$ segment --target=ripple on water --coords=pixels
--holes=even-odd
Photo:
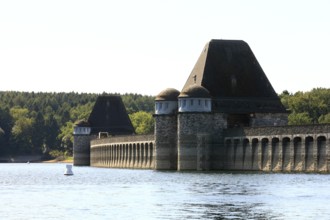
[[[162,172],[147,170],[104,169],[87,167],[73,167],[74,175],[69,177],[63,175],[65,164],[0,164],[0,190],[1,195],[0,204],[0,219],[157,219],[293,219],[318,217],[323,219],[330,216],[330,211],[327,204],[330,199],[330,175],[306,174],[288,174],[232,173],[210,172],[205,173],[191,172]]]

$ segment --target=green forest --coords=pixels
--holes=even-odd
[[[72,155],[73,137],[72,135],[74,123],[81,119],[87,119],[93,107],[97,97],[100,95],[110,95],[105,93],[101,94],[79,93],[62,93],[24,92],[4,91],[0,93],[0,156],[43,154],[48,157],[56,156],[54,152],[62,152],[68,155]],[[279,96],[283,104],[289,111],[289,125],[297,125],[323,123],[330,123],[330,89],[321,88],[317,88],[307,92],[301,92],[291,93],[287,91],[283,91]],[[154,109],[154,97],[137,94],[110,94],[113,95],[121,95],[123,101],[131,120],[137,134],[148,134],[153,133],[154,125],[154,121],[152,116]]]
[[[96,100],[99,95],[121,95],[124,104],[137,134],[145,134],[153,132],[153,120],[152,116],[154,109],[154,97],[135,94],[109,94],[105,93],[101,94],[76,93],[72,92],[70,93],[14,92],[10,91],[8,92],[0,92],[0,156],[27,155],[40,154],[45,155],[45,158],[53,156],[57,156],[58,152],[65,152],[66,155],[72,155],[73,139],[73,127],[75,122],[82,119],[88,119]]]

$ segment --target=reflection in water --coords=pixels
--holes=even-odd
[[[63,175],[64,164],[0,164],[0,190],[1,195],[0,204],[0,219],[144,219],[313,219],[317,218],[324,219],[330,216],[330,210],[327,205],[330,200],[330,175],[308,174],[273,174],[251,173],[232,173],[164,172],[145,170],[106,169],[85,167],[73,167],[74,176],[68,177]]]
[[[240,203],[232,204],[225,203],[223,204],[219,204],[215,205],[209,204],[193,204],[187,205],[187,211],[193,213],[201,210],[202,214],[196,213],[198,219],[202,218],[203,219],[264,219],[273,218],[276,216],[272,216],[271,213],[261,213],[255,212],[256,208],[260,207],[262,204],[257,203],[253,204]],[[194,219],[194,216],[186,216],[187,218]]]
[[[273,219],[277,216],[269,210],[263,210],[266,204],[260,203],[258,197],[262,195],[265,192],[259,192],[257,185],[251,184],[247,184],[251,181],[244,182],[240,181],[235,182],[231,181],[238,176],[232,177],[228,176],[231,180],[225,178],[221,179],[216,182],[204,183],[200,185],[197,183],[192,184],[189,190],[194,196],[199,198],[199,202],[190,202],[183,204],[182,213],[189,213],[184,218],[193,219],[269,219]],[[226,175],[225,173],[220,175]]]

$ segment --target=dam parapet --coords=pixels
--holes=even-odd
[[[126,135],[124,136],[117,136],[105,138],[98,138],[91,140],[91,166],[98,167],[126,168],[150,169],[154,169],[154,135]]]

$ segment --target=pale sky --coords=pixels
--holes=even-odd
[[[312,0],[226,0],[116,0],[0,0],[0,91],[71,92],[103,93],[101,92],[136,93],[147,95],[156,95],[165,88],[174,88],[181,90],[205,44],[212,39],[234,39],[247,41],[264,71],[277,93],[287,90],[291,92],[310,90],[317,87],[330,88],[330,0]]]

